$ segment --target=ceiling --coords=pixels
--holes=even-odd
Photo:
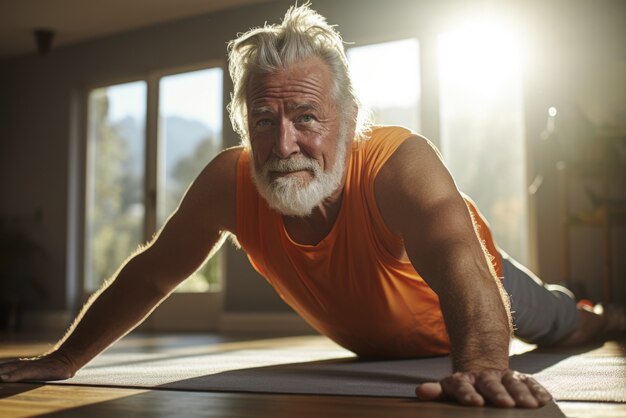
[[[57,47],[152,25],[214,11],[237,7],[242,5],[261,2],[266,0],[0,0],[0,59],[36,52],[34,29],[52,29],[55,33],[53,45]]]

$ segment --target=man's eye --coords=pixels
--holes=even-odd
[[[256,125],[260,127],[265,127],[270,126],[272,125],[272,121],[269,119],[261,119],[257,121]]]
[[[314,121],[314,117],[312,115],[306,114],[304,115],[302,115],[300,119],[301,121],[306,123]]]

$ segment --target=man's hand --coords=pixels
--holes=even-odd
[[[467,406],[482,406],[489,402],[495,406],[508,408],[512,407],[537,408],[546,405],[552,398],[546,389],[530,376],[508,369],[503,371],[491,369],[478,372],[458,372],[441,380],[440,382],[426,383],[419,385],[416,389],[416,395],[420,400],[429,401],[453,400]]]
[[[31,359],[24,359],[16,360],[0,364],[0,382],[14,382],[32,380],[40,380],[44,381],[55,380],[63,380],[72,377],[75,373],[70,361],[64,354],[57,352]]]

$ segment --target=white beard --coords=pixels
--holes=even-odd
[[[297,154],[284,160],[274,156],[259,170],[253,162],[251,166],[251,172],[252,178],[260,194],[267,202],[269,206],[283,215],[304,217],[309,216],[316,207],[337,190],[340,185],[344,173],[346,152],[347,145],[344,136],[340,135],[338,139],[336,158],[333,166],[330,172],[324,172],[316,160],[301,154]],[[291,172],[305,170],[312,172],[313,178],[306,184],[301,178],[293,176],[278,177],[272,181],[269,176],[270,172]]]

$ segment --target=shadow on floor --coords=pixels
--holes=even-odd
[[[0,399],[5,399],[20,394],[34,390],[44,385],[43,383],[0,383]]]
[[[540,409],[502,409],[490,407],[478,408],[465,407],[444,403],[420,402],[416,400],[386,398],[267,394],[251,394],[216,393],[155,390],[144,393],[43,415],[49,418],[69,418],[130,416],[138,418],[149,417],[223,417],[235,418],[244,417],[267,418],[337,418],[341,417],[378,418],[403,418],[427,416],[433,418],[457,418],[474,417],[497,418],[560,418],[565,416],[557,404],[551,403]]]

